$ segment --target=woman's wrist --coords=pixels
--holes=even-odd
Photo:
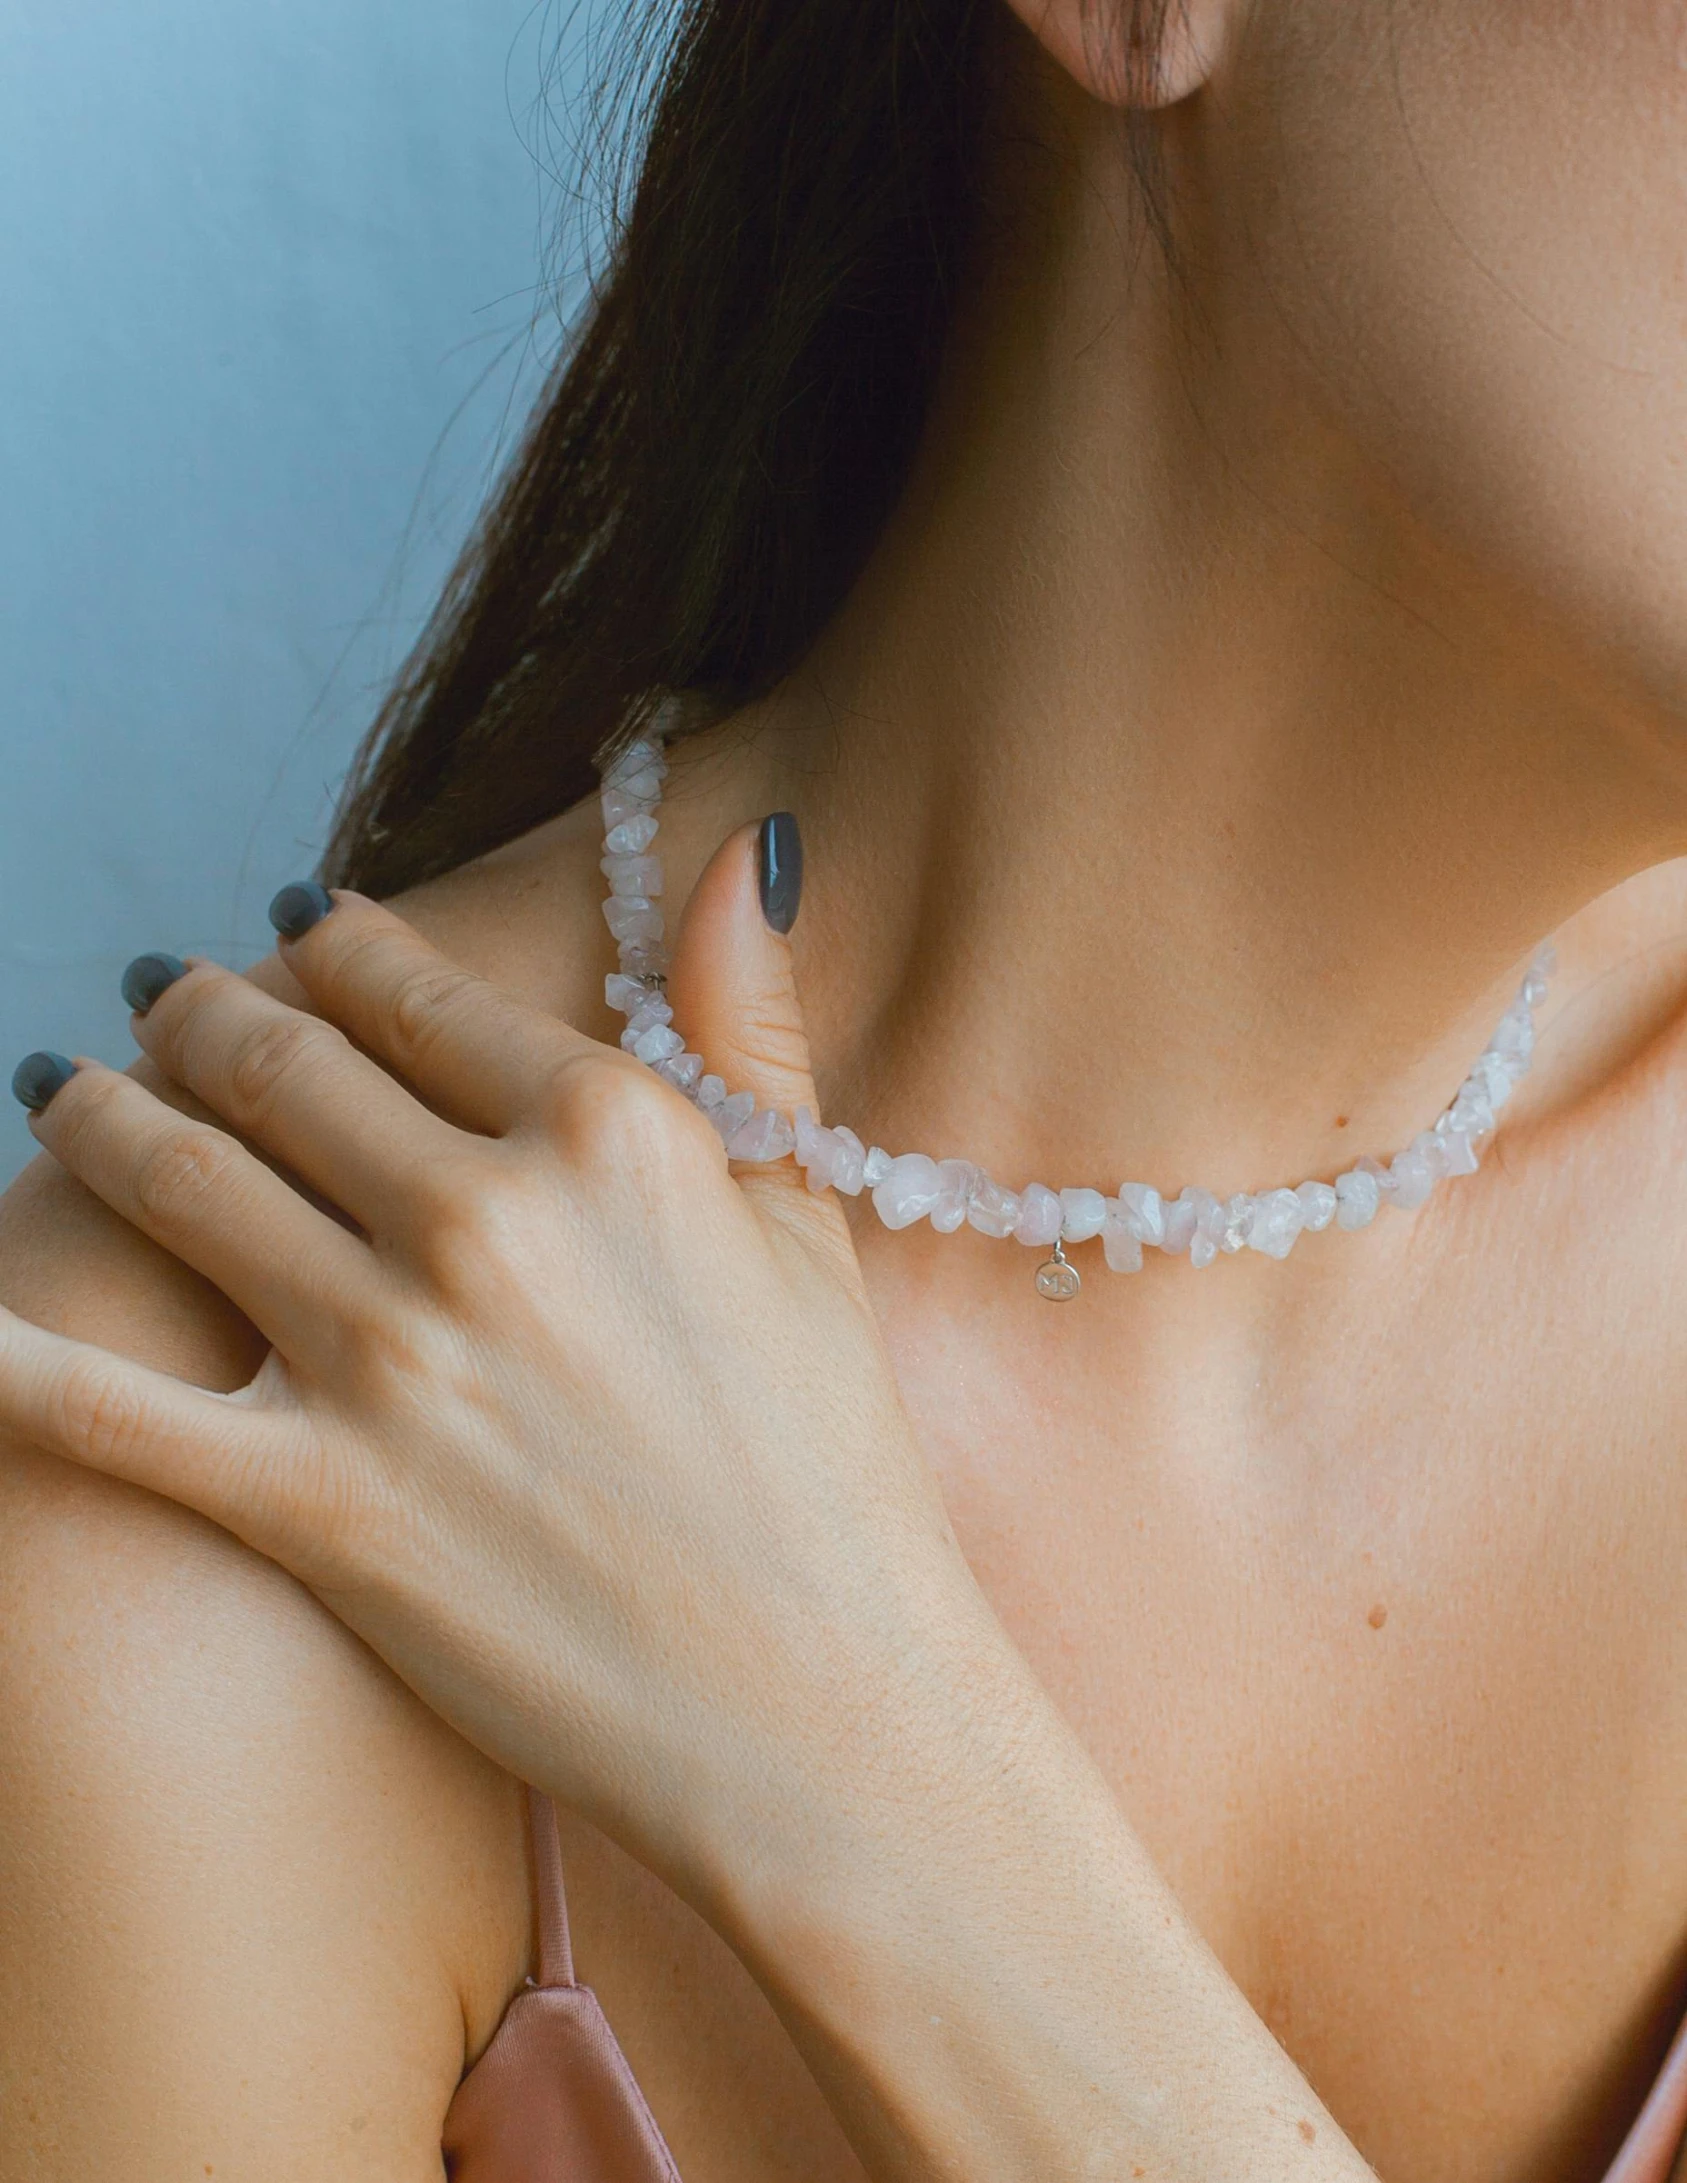
[[[946,2183],[1046,2183],[1147,2174],[1229,2183],[1358,2183],[1370,2174],[1179,1909],[1095,1768],[981,1599],[972,1615],[953,1597],[932,1625],[906,1709],[852,1722],[800,1802],[770,1827],[751,1831],[713,1881],[709,1913],[769,1993],[872,2173]]]
[[[874,2173],[1052,2183],[1077,2140],[1106,2144],[1105,2072],[1073,2040],[1067,1998],[1046,2009],[1033,1936],[1045,1907],[1036,1899],[1046,1847],[1070,1869],[1076,1836],[1087,1836],[1079,1859],[1094,1880],[1118,1854],[1120,1822],[1099,1778],[968,1578],[968,1591],[944,1589],[895,1649],[896,1670],[880,1666],[870,1692],[760,1823],[749,1826],[709,1877],[707,1911],[767,1989]]]

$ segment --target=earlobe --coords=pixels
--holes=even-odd
[[[1211,78],[1242,0],[1006,0],[1040,45],[1085,90],[1104,103],[1122,107],[1166,107],[1189,96]]]

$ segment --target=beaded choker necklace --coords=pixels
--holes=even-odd
[[[1553,959],[1550,942],[1538,951],[1488,1045],[1441,1116],[1386,1164],[1365,1156],[1335,1178],[1221,1198],[1194,1186],[1169,1199],[1145,1182],[1123,1182],[1112,1195],[1088,1186],[1006,1188],[970,1161],[869,1148],[845,1125],[821,1126],[805,1106],[792,1116],[757,1107],[751,1092],[734,1092],[685,1046],[666,998],[662,860],[652,850],[666,767],[661,741],[646,737],[619,754],[603,771],[605,918],[619,948],[620,968],[605,981],[608,1005],[628,1019],[619,1043],[700,1108],[717,1130],[731,1159],[758,1164],[794,1157],[812,1191],[868,1192],[883,1224],[897,1230],[923,1219],[945,1234],[963,1227],[1051,1252],[1035,1270],[1036,1293],[1052,1302],[1078,1296],[1082,1279],[1066,1248],[1099,1237],[1106,1265],[1117,1273],[1141,1270],[1144,1247],[1187,1256],[1197,1268],[1245,1248],[1282,1260],[1302,1232],[1364,1228],[1385,1205],[1411,1213],[1444,1178],[1477,1171],[1479,1149],[1496,1126],[1496,1117],[1530,1064],[1535,1040],[1533,1013],[1544,998]]]

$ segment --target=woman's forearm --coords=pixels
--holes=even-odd
[[[789,1172],[737,1178],[711,1125],[639,1064],[460,974],[379,904],[300,888],[316,920],[288,948],[292,972],[350,1037],[203,963],[175,978],[137,1026],[166,1073],[367,1228],[356,1234],[298,1195],[232,1135],[181,1117],[126,1077],[65,1064],[33,1127],[109,1204],[218,1284],[274,1348],[251,1386],[226,1398],[0,1313],[0,1419],[28,1443],[186,1501],[302,1578],[429,1704],[502,1765],[594,1819],[692,1899],[762,1978],[880,2183],[1062,2183],[1139,2176],[1227,2183],[1354,2183],[1366,2171],[1179,1912],[1100,1780],[971,1581],[912,1430],[839,1212]],[[722,1019],[783,1023],[781,1052],[802,1051],[788,946],[755,906],[749,835],[731,839],[702,879]],[[816,1104],[812,1083],[785,1061],[761,1088],[777,1111]],[[474,1130],[442,1119],[467,1102]]]
[[[768,1826],[720,1889],[716,1912],[771,1994],[874,2178],[892,2183],[1110,2183],[1114,2177],[1216,2183],[1361,2183],[1369,2171],[1181,1911],[1082,1750],[1005,1639],[981,1621],[956,1643],[945,1678],[930,1661],[902,1722],[865,1716],[826,1777],[793,1803],[799,1822]]]

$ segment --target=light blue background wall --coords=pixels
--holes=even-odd
[[[469,519],[496,451],[536,379],[535,345],[555,341],[556,307],[537,293],[553,205],[530,150],[547,18],[523,0],[11,0],[0,65],[0,842],[6,910],[0,925],[0,1085],[18,1055],[41,1044],[122,1061],[133,1053],[115,981],[141,949],[203,950],[244,966],[267,947],[264,907],[276,884],[309,868],[322,842],[332,786]],[[8,1099],[0,1104],[0,1182],[32,1153]]]

